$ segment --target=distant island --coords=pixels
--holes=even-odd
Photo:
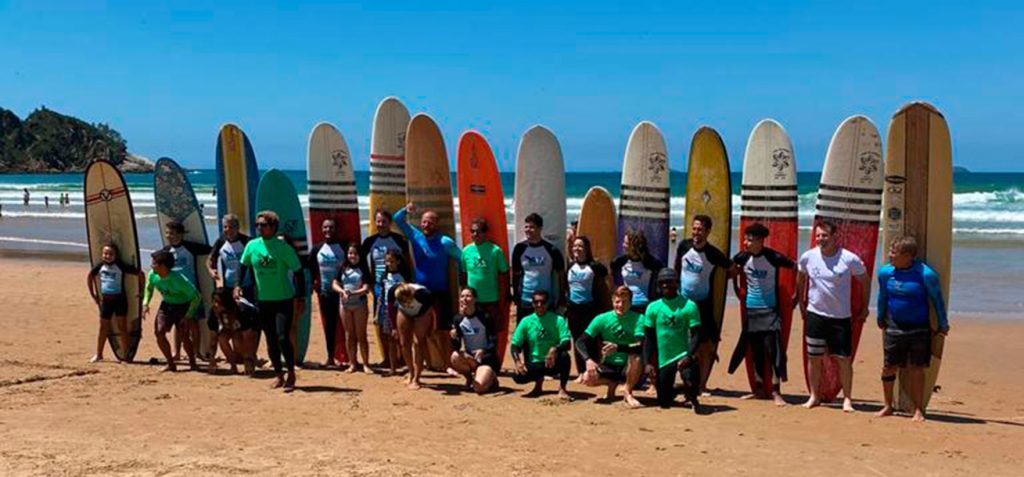
[[[953,172],[954,174],[963,173],[970,173],[971,171],[965,167],[959,166],[954,166],[953,168]]]
[[[77,118],[61,114],[43,107],[33,112],[23,121],[11,111],[0,107],[0,173],[42,173],[83,172],[90,162],[99,159],[109,160],[124,172],[151,172],[155,166],[150,160],[128,153],[126,140],[115,130],[105,123],[90,124]]]

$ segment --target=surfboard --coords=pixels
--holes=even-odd
[[[377,234],[376,226],[373,217],[377,210],[383,209],[392,213],[406,205],[406,135],[410,120],[409,112],[397,98],[387,97],[379,104],[375,114],[372,135],[370,161],[369,218],[368,235]],[[400,233],[396,226],[392,232]]]
[[[102,262],[102,248],[108,243],[114,243],[119,250],[118,259],[121,263],[133,266],[143,272],[138,245],[138,239],[133,207],[128,188],[121,173],[109,161],[97,160],[89,164],[85,172],[83,185],[87,237],[91,266],[95,266]],[[129,337],[129,349],[121,349],[118,339],[118,332],[113,326],[107,338],[117,357],[122,360],[134,359],[141,339],[142,291],[136,278],[127,275],[124,279],[124,291],[128,300],[128,311],[126,315],[126,332]]]
[[[325,220],[334,220],[337,228],[337,237],[345,244],[360,244],[361,240],[360,222],[356,184],[351,158],[348,147],[341,133],[331,124],[322,122],[316,125],[310,135],[308,153],[308,166],[307,173],[309,200],[309,217],[311,244],[319,244],[324,240],[322,225]],[[345,363],[349,361],[346,349],[346,339],[344,327],[339,322],[336,327],[334,359],[339,363]],[[321,324],[326,327],[321,313]]]
[[[558,140],[552,132],[543,126],[537,125],[528,129],[521,139],[517,153],[514,199],[514,213],[516,242],[525,240],[524,223],[525,217],[532,213],[538,213],[544,220],[543,237],[554,245],[565,255],[566,222],[565,172],[562,154]]]
[[[611,262],[615,257],[619,245],[617,217],[614,200],[607,190],[599,186],[594,186],[589,189],[584,198],[581,208],[577,226],[577,237],[585,236],[589,239],[594,259],[603,264],[609,271]],[[605,309],[611,306],[610,295],[600,297],[600,305]],[[605,286],[610,290],[612,281],[610,275],[606,280]]]
[[[692,139],[687,170],[687,182],[683,230],[686,238],[691,238],[690,227],[696,215],[703,214],[712,218],[712,227],[707,240],[727,257],[731,256],[730,252],[732,224],[732,199],[731,180],[728,159],[724,143],[718,133],[710,127],[701,127]],[[710,291],[713,302],[714,317],[720,330],[722,329],[727,289],[727,274],[722,269],[717,269],[712,273]]]
[[[859,256],[865,265],[867,275],[873,276],[879,229],[883,183],[881,141],[877,128],[867,117],[856,115],[843,121],[832,137],[823,169],[816,205],[815,223],[827,219],[837,224],[836,238],[840,246]],[[837,361],[827,353],[823,361],[821,380],[818,391],[823,402],[833,401],[841,390]],[[851,310],[854,317],[869,304],[862,301],[862,288],[857,280],[853,280],[851,303]],[[853,321],[852,326],[852,354],[851,359],[855,358],[864,322]],[[805,377],[809,376],[807,349],[803,346]],[[816,247],[816,241],[812,231],[810,247]]]
[[[398,98],[388,97],[381,101],[375,113],[372,134],[370,159],[369,216],[368,235],[377,234],[374,218],[377,210],[383,209],[391,213],[406,205],[405,142],[410,116],[408,111]],[[384,349],[378,325],[374,322],[377,349],[381,356],[386,358],[388,352]],[[396,226],[391,232],[401,234]]]
[[[618,227],[618,236],[623,237],[627,232],[640,231],[644,233],[650,253],[666,264],[668,259],[670,196],[668,159],[666,144],[661,133],[653,123],[644,121],[636,125],[629,138],[623,162]],[[621,241],[619,241],[620,254],[625,252],[621,250]]]
[[[225,214],[232,213],[239,217],[239,230],[254,237],[255,198],[259,179],[259,172],[252,146],[248,138],[237,125],[228,123],[222,126],[219,132],[216,149],[217,199],[218,225]]]
[[[256,203],[259,210],[270,210],[276,212],[280,219],[278,233],[286,236],[297,252],[301,261],[305,264],[309,253],[304,215],[294,184],[284,173],[276,169],[270,169],[262,177],[259,184]],[[308,349],[311,324],[311,278],[308,268],[301,271],[304,275],[305,289],[302,293],[306,300],[306,306],[302,315],[298,317],[296,343],[296,365],[303,363]]]
[[[406,197],[417,206],[416,214],[411,214],[407,219],[409,223],[418,225],[423,211],[434,210],[439,216],[438,231],[455,240],[455,221],[450,170],[444,141],[440,130],[435,122],[430,116],[420,113],[411,118],[406,136]],[[428,342],[428,367],[435,369],[443,368],[446,359],[441,354],[441,345],[432,337]],[[457,310],[458,282],[458,266],[454,259],[450,259],[448,269],[452,310]]]
[[[477,131],[467,131],[460,137],[457,155],[457,194],[459,198],[459,220],[462,225],[461,229],[462,243],[469,244],[473,241],[470,234],[470,226],[475,219],[484,219],[488,226],[488,239],[495,243],[503,252],[507,261],[509,257],[508,228],[500,173],[492,151],[485,138]],[[507,350],[509,329],[509,307],[504,290],[509,290],[508,273],[498,274],[499,298],[498,305],[501,315],[495,318],[502,321],[497,336],[497,352],[499,365],[501,365]]]
[[[951,272],[952,214],[952,153],[949,129],[943,116],[932,104],[915,102],[904,106],[895,114],[889,126],[885,167],[885,190],[883,194],[883,252],[887,251],[892,240],[899,236],[910,235],[917,239],[919,247],[918,257],[938,273],[943,296],[948,307]],[[942,363],[944,337],[934,332],[932,340],[932,356],[930,366],[925,372],[923,408],[927,408]],[[894,393],[894,404],[897,409],[910,411],[913,405],[908,393],[906,376],[900,371]],[[939,329],[934,307],[930,311],[932,331]]]
[[[769,229],[769,235],[765,240],[764,245],[784,255],[795,263],[798,258],[798,205],[797,172],[794,150],[790,138],[782,126],[771,118],[758,122],[749,136],[744,156],[741,189],[740,235],[750,224],[761,223]],[[792,301],[795,289],[796,269],[778,269],[776,288],[776,298],[781,317],[781,350],[787,350],[791,332],[793,312]],[[761,390],[767,396],[772,394],[773,367],[766,363],[760,374],[764,377]],[[749,384],[752,392],[758,392],[755,378],[752,352],[748,349],[745,360]],[[746,277],[741,272],[738,277],[742,296],[746,295]],[[746,308],[744,300],[740,300],[741,319],[746,320]]]
[[[156,205],[158,227],[163,245],[168,245],[163,231],[166,224],[173,221],[183,224],[185,229],[183,240],[209,246],[209,241],[203,214],[186,172],[174,160],[164,157],[157,161],[154,172],[154,193]],[[212,294],[215,288],[212,278],[205,269],[209,254],[196,256],[196,269],[197,287],[202,297],[202,312],[207,319],[213,319],[211,309]],[[196,356],[205,360],[213,359],[215,355],[209,353],[211,342],[215,337],[205,322],[201,321],[198,327],[200,331],[200,349]]]

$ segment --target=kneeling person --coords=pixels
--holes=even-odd
[[[511,340],[511,352],[515,366],[514,381],[519,384],[534,383],[534,389],[526,395],[532,397],[540,395],[545,376],[557,376],[559,380],[559,399],[572,400],[565,387],[569,379],[570,361],[569,352],[571,340],[566,319],[548,310],[549,293],[543,290],[537,290],[532,295],[532,304],[535,312],[520,320]],[[528,353],[527,357],[522,356],[524,350]]]
[[[452,332],[452,346],[451,367],[466,377],[467,385],[480,395],[498,388],[496,371],[500,369],[495,351],[496,341],[494,317],[482,309],[477,307],[477,291],[468,287],[461,290],[459,298],[459,313],[455,318],[455,326]]]
[[[588,386],[607,386],[606,400],[613,400],[618,384],[625,384],[624,400],[627,405],[634,408],[642,406],[633,395],[633,389],[641,376],[642,368],[639,354],[641,350],[640,341],[636,336],[637,326],[643,316],[630,309],[632,301],[632,292],[626,286],[620,286],[613,293],[613,310],[596,316],[576,343],[579,354],[585,359],[586,371],[583,376],[582,383]]]
[[[699,342],[696,338],[691,340],[691,334],[698,337],[701,318],[697,303],[679,295],[679,280],[674,270],[667,268],[661,270],[658,275],[658,285],[662,298],[650,303],[643,320],[642,334],[644,338],[643,357],[646,372],[653,377],[656,386],[658,406],[662,408],[670,408],[676,396],[675,381],[677,374],[683,379],[684,393],[696,414],[703,414],[703,410],[698,401],[700,373],[695,352]]]

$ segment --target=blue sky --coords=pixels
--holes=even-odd
[[[493,144],[503,170],[512,170],[520,134],[536,122],[549,126],[559,137],[569,170],[618,170],[630,129],[640,120],[653,120],[666,136],[672,168],[684,169],[691,136],[701,124],[715,127],[724,136],[734,169],[739,169],[747,136],[756,121],[769,116],[781,121],[793,138],[800,170],[819,170],[832,132],[845,117],[859,112],[873,119],[884,135],[892,112],[909,99],[926,99],[944,111],[953,132],[955,163],[980,171],[1021,171],[1024,145],[1021,78],[1024,68],[1024,8],[1011,2],[600,2],[391,2],[366,3],[225,1],[159,2],[0,0],[0,105],[23,117],[40,105],[90,121],[110,123],[126,137],[131,151],[150,157],[170,156],[191,167],[212,167],[217,128],[224,122],[238,122],[250,136],[262,167],[304,168],[308,132],[321,119],[334,123],[346,137],[359,168],[365,169],[374,109],[383,96],[396,95],[413,111],[431,113],[443,128],[452,157],[459,132],[472,127],[483,132]]]

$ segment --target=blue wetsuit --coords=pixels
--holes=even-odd
[[[394,222],[411,242],[416,266],[415,275],[415,282],[426,287],[429,291],[436,292],[449,290],[448,263],[449,258],[454,258],[457,264],[461,262],[461,252],[453,239],[440,233],[435,233],[432,237],[428,238],[417,228],[406,222],[407,211],[403,208],[394,213]]]
[[[877,318],[879,325],[885,325],[887,333],[897,334],[930,330],[929,313],[929,300],[935,310],[940,331],[948,328],[947,315],[938,274],[923,262],[915,260],[910,268],[902,269],[895,268],[891,263],[881,267],[878,273]]]

